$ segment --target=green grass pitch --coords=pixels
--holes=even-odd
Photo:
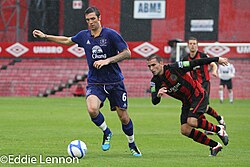
[[[1,96],[0,101],[0,160],[3,155],[23,156],[28,155],[36,157],[62,156],[68,156],[67,151],[67,146],[71,140],[79,139],[85,142],[88,148],[88,152],[85,158],[81,159],[79,163],[69,164],[20,164],[12,165],[8,163],[4,164],[0,163],[0,166],[59,166],[118,167],[132,167],[134,166],[145,167],[190,166],[212,166],[250,166],[250,99],[240,100],[236,99],[234,104],[229,104],[226,100],[223,105],[219,103],[217,98],[210,100],[211,106],[224,116],[227,126],[227,132],[229,135],[229,144],[215,157],[209,157],[209,147],[196,143],[192,140],[180,134],[180,126],[179,119],[181,102],[168,98],[164,98],[159,105],[153,106],[149,98],[129,98],[129,113],[133,121],[136,143],[144,155],[141,157],[132,157],[128,149],[127,140],[121,129],[121,125],[116,112],[109,111],[109,104],[107,100],[105,105],[101,110],[105,117],[107,123],[113,133],[113,136],[110,150],[105,152],[101,150],[102,132],[91,122],[86,109],[85,98],[38,98],[34,97],[30,98],[12,97],[5,98]],[[218,136],[213,135],[208,136],[222,143]],[[207,116],[210,121],[217,123],[212,117]]]

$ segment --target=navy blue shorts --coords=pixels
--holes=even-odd
[[[117,83],[111,84],[89,84],[86,88],[86,97],[88,97],[90,95],[96,95],[102,102],[101,106],[99,107],[102,107],[105,100],[106,100],[107,97],[110,103],[110,107],[111,111],[115,111],[116,109],[116,107],[118,107],[122,109],[127,109],[128,104],[127,99],[127,93],[123,82],[122,81]]]

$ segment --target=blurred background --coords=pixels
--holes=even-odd
[[[125,83],[130,97],[146,97],[150,95],[147,90],[149,86],[151,75],[146,66],[145,57],[154,54],[158,54],[163,57],[167,64],[170,60],[171,49],[173,51],[173,41],[180,42],[185,42],[191,36],[196,37],[200,43],[212,43],[216,42],[225,43],[232,43],[236,46],[221,46],[209,47],[203,46],[198,49],[204,49],[210,56],[219,56],[228,57],[236,69],[236,76],[233,80],[235,98],[250,98],[250,74],[250,60],[250,34],[249,30],[250,26],[250,0],[181,0],[177,1],[171,0],[146,1],[138,0],[0,0],[0,96],[26,96],[57,97],[74,96],[74,92],[77,87],[77,84],[81,84],[85,89],[86,83],[86,74],[88,70],[84,50],[75,46],[65,46],[34,38],[31,33],[35,29],[39,29],[48,34],[72,36],[79,32],[80,30],[88,28],[84,18],[84,10],[89,6],[96,6],[100,10],[102,17],[102,26],[114,29],[120,33],[128,43],[132,53],[132,59],[121,62],[120,65],[123,71],[125,78]],[[218,98],[219,79],[211,77],[211,97]],[[242,43],[246,43],[243,47]]]

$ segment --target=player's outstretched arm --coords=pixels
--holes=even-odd
[[[170,65],[175,67],[178,68],[182,68],[186,70],[186,71],[190,71],[194,68],[193,67],[206,64],[209,64],[213,62],[217,62],[222,65],[223,65],[223,66],[228,64],[228,59],[226,58],[218,57],[215,57],[211,58],[207,58],[197,59],[190,61],[182,61],[171,64]]]
[[[61,44],[70,45],[74,44],[74,43],[71,39],[71,37],[60,36],[50,35],[46,34],[39,30],[34,30],[33,32],[33,36],[36,38],[46,39],[47,40]]]
[[[196,59],[191,61],[187,61],[179,62],[179,64],[183,67],[190,67],[192,68],[199,65],[209,64],[213,62],[219,62],[217,63],[223,65],[223,66],[228,64],[228,59],[226,58],[218,57],[214,57],[212,58],[208,58]]]

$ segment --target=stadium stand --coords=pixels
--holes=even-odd
[[[72,93],[76,87],[76,83],[74,83],[76,75],[82,76],[85,75],[88,69],[85,59],[23,59],[22,61],[10,66],[5,70],[0,70],[0,96],[38,96],[40,94],[48,93],[52,97],[67,97],[65,96],[73,97]],[[149,83],[152,75],[148,69],[145,59],[131,59],[120,62],[120,66],[123,72],[125,79],[124,81],[128,92],[128,97],[140,97],[151,96],[147,91],[149,87]],[[235,98],[249,98],[250,87],[249,89],[250,81],[250,60],[240,60],[230,60],[234,65],[236,69],[236,76],[233,80]],[[219,79],[211,76],[211,98],[218,98],[218,93]],[[86,80],[79,82],[86,88]],[[8,63],[11,60],[4,60]],[[1,65],[4,63],[1,60]]]
[[[9,66],[6,70],[2,70],[0,74],[1,81],[0,84],[1,85],[0,92],[0,96],[37,96],[39,92],[45,92],[47,88],[51,88],[54,86],[59,85],[64,82],[64,83],[68,83],[69,80],[74,80],[76,75],[84,75],[84,73],[87,69],[85,68],[87,67],[85,61],[77,59],[72,60],[68,59],[59,59],[55,60],[51,59],[23,59],[22,62],[16,64],[12,66]]]
[[[16,65],[14,64],[21,61],[21,59],[1,59],[0,64],[1,62],[0,66],[0,70],[5,70],[9,67],[8,66],[12,65]]]

